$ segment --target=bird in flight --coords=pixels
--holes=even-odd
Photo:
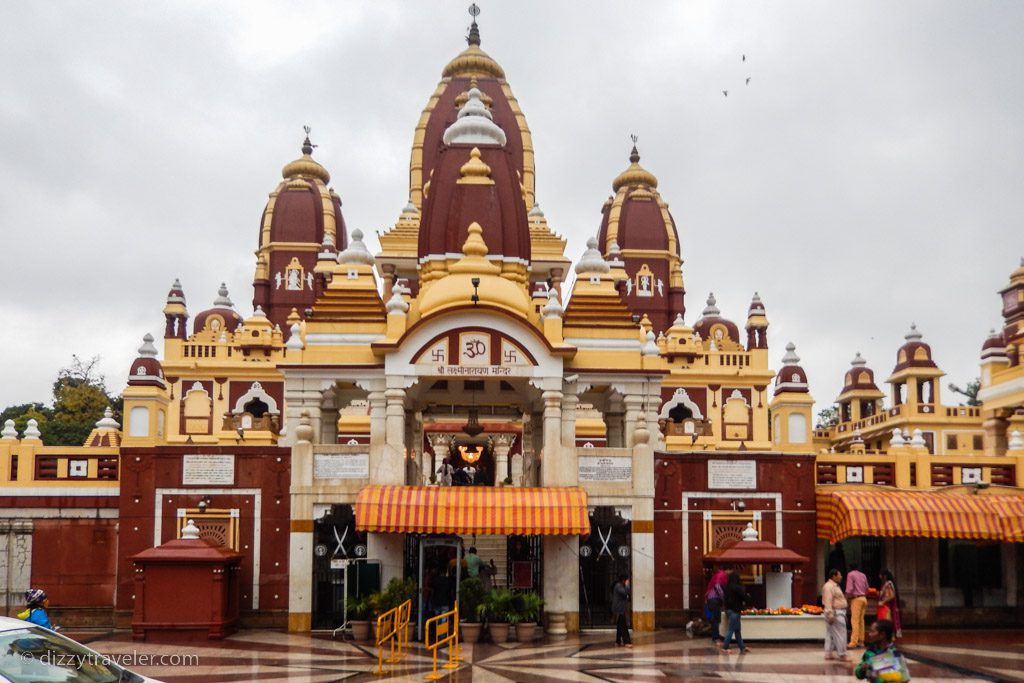
[[[722,92],[724,96],[728,97],[728,90],[723,90]]]
[[[746,57],[744,53],[742,56],[742,61],[744,62],[746,61]]]
[[[750,81],[751,81],[751,77],[747,77],[745,80],[745,84],[748,85],[749,85]]]

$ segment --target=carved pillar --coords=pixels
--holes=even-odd
[[[540,482],[542,486],[560,486],[557,470],[558,460],[561,454],[561,407],[563,395],[561,391],[548,390],[543,392],[542,396],[544,401],[543,424],[543,446],[542,457],[540,458],[541,474]]]
[[[516,435],[511,433],[504,432],[496,434],[493,438],[494,445],[493,450],[495,461],[495,486],[499,486],[506,477],[510,476],[508,462],[508,454],[514,442]],[[515,483],[514,477],[512,482]]]
[[[433,459],[425,452],[424,455],[424,469],[428,482],[448,455],[451,443],[449,435],[441,433],[430,433],[428,437],[433,453]]]
[[[624,442],[625,447],[633,447],[634,443],[634,433],[636,429],[638,419],[643,411],[644,403],[644,396],[636,394],[629,394],[624,397],[625,410],[624,421]]]
[[[525,412],[522,417],[522,433],[520,453],[513,456],[511,463],[511,475],[514,486],[532,486],[531,482],[527,481],[524,475],[526,472],[526,465],[529,460],[533,458],[533,450],[532,446],[533,430],[531,416]]]
[[[622,400],[617,396],[613,396],[609,398],[606,410],[604,416],[606,426],[607,438],[607,445],[610,447],[626,447],[623,431],[624,409],[622,404]]]
[[[386,401],[385,426],[385,443],[375,482],[381,484],[404,484],[404,468],[406,453],[406,439],[405,389],[389,388],[384,392]]]

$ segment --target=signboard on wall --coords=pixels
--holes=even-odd
[[[632,480],[632,457],[625,457],[578,456],[578,481],[605,482],[624,482]]]
[[[369,457],[367,453],[335,454],[315,453],[314,458],[314,479],[363,479],[369,477]]]
[[[222,454],[187,454],[182,456],[182,485],[233,485],[235,481],[235,456]]]
[[[734,489],[757,490],[757,474],[756,461],[750,460],[737,461],[727,460],[708,460],[707,468],[708,489]]]

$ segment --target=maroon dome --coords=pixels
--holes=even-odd
[[[715,341],[719,348],[722,340],[727,339],[736,344],[740,344],[739,330],[736,324],[720,316],[720,311],[716,305],[716,300],[712,292],[708,298],[706,307],[702,313],[702,317],[694,323],[694,331],[699,334],[706,346],[711,341]]]
[[[981,353],[981,358],[983,361],[990,358],[1007,358],[1006,343],[1003,334],[992,329],[982,346]]]
[[[866,362],[858,351],[851,364],[851,368],[845,373],[844,384],[841,394],[842,395],[852,391],[865,391],[880,392],[875,382],[874,374],[873,370],[867,367]]]
[[[217,333],[225,329],[230,332],[234,332],[243,322],[243,317],[234,310],[233,304],[228,296],[228,292],[225,283],[221,283],[219,291],[213,307],[199,313],[194,320],[193,335],[208,330]]]
[[[808,393],[809,389],[806,374],[799,364],[800,359],[795,353],[795,345],[791,342],[786,345],[786,353],[783,358],[783,366],[777,374],[774,395],[782,393]]]
[[[157,386],[162,387],[166,386],[162,366],[157,357],[157,351],[153,343],[154,337],[147,333],[144,337],[144,344],[138,349],[139,355],[132,364],[128,379],[128,386]]]
[[[912,367],[919,368],[937,368],[932,358],[932,353],[929,345],[920,341],[922,336],[913,323],[910,330],[905,337],[906,343],[900,347],[897,353],[897,362],[893,373]]]

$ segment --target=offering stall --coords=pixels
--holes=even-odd
[[[766,604],[761,608],[748,608],[742,612],[742,632],[744,640],[824,640],[826,625],[820,606],[806,604],[795,608],[792,603],[794,571],[782,571],[786,565],[799,571],[801,566],[809,563],[809,558],[766,541],[760,541],[751,523],[742,533],[742,540],[725,545],[706,554],[703,563],[711,565],[760,565],[770,568],[765,572]],[[723,611],[721,627],[723,635],[727,628],[726,617]]]

